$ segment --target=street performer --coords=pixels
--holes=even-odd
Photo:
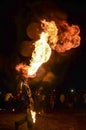
[[[28,80],[26,79],[24,79],[22,83],[21,81],[20,91],[22,91],[23,99],[24,100],[25,100],[27,106],[26,111],[26,115],[20,120],[15,122],[15,130],[18,130],[19,126],[22,125],[26,120],[27,122],[27,124],[28,130],[32,130],[33,128],[33,121],[31,113],[31,109],[33,112],[34,108],[34,102],[32,97],[30,88],[28,84]],[[24,95],[23,96],[23,94],[24,94]]]

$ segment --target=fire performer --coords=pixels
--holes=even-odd
[[[55,21],[46,21],[46,19],[42,19],[44,20],[41,20],[41,26],[42,30],[43,30],[39,36],[40,36],[40,39],[39,39],[33,43],[33,44],[35,48],[33,52],[32,53],[32,58],[31,58],[29,66],[25,64],[21,63],[20,64],[16,66],[16,70],[19,72],[21,72],[22,69],[22,73],[24,77],[28,77],[25,79],[32,78],[36,77],[36,73],[41,65],[49,60],[50,56],[51,56],[52,50],[54,50],[59,53],[62,53],[67,51],[73,48],[75,48],[79,46],[80,44],[80,39],[79,35],[80,31],[79,27],[75,25],[69,26],[69,24],[65,22],[67,21],[63,21],[60,23],[58,23],[59,25],[57,29],[57,23],[56,25]],[[16,130],[18,130],[18,126],[23,123],[23,122],[27,120],[28,128],[30,130],[32,130],[33,125],[32,124],[32,118],[30,109],[33,110],[32,105],[33,107],[33,101],[31,97],[30,87],[29,87],[27,83],[25,83],[26,88],[27,90],[27,94],[30,102],[27,109],[27,114],[24,119],[16,123]],[[33,30],[34,32],[34,29]]]
[[[23,124],[23,123],[27,121],[27,124],[28,130],[32,130],[33,128],[33,119],[31,113],[32,110],[33,112],[34,108],[34,104],[33,106],[34,102],[31,94],[31,92],[30,88],[28,84],[28,80],[26,79],[25,78],[21,84],[20,88],[20,92],[21,90],[23,95],[23,89],[26,89],[26,93],[28,93],[24,96],[26,96],[25,100],[25,102],[27,97],[27,100],[26,105],[27,103],[26,115],[20,120],[15,122],[15,130],[18,130],[19,126]]]

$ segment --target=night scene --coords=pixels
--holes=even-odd
[[[4,0],[0,2],[1,28],[0,39],[1,37],[0,46],[0,130],[86,130],[86,67],[86,8],[86,4],[84,1],[66,0],[20,0]]]

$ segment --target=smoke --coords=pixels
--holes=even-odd
[[[44,82],[52,83],[55,79],[56,78],[54,74],[51,72],[49,72],[44,76],[43,81]]]

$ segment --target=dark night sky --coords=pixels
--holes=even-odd
[[[85,80],[86,74],[86,39],[86,8],[85,6],[86,4],[80,0],[80,3],[79,1],[77,2],[74,0],[66,0],[65,2],[62,0],[55,0],[56,4],[60,6],[59,7],[67,12],[68,16],[69,23],[70,22],[76,24],[78,24],[81,30],[81,34],[80,32],[81,38],[81,43],[80,47],[77,48],[74,54],[75,54],[75,57],[71,58],[71,60],[69,60],[69,64],[68,68],[66,72],[66,76],[64,78],[63,84],[66,86],[73,86],[77,88],[85,88],[86,86],[86,78]],[[16,31],[17,33],[16,26],[14,20],[14,18],[17,14],[20,9],[22,9],[27,1],[25,0],[9,0],[7,1],[3,0],[0,5],[1,11],[0,10],[1,15],[0,22],[1,20],[1,25],[0,23],[1,29],[0,28],[1,33],[0,52],[1,56],[3,53],[5,56],[10,58],[10,57],[16,53],[16,48],[17,44],[16,39],[17,41],[17,36]],[[35,1],[33,0],[28,0],[30,4],[30,2]]]

